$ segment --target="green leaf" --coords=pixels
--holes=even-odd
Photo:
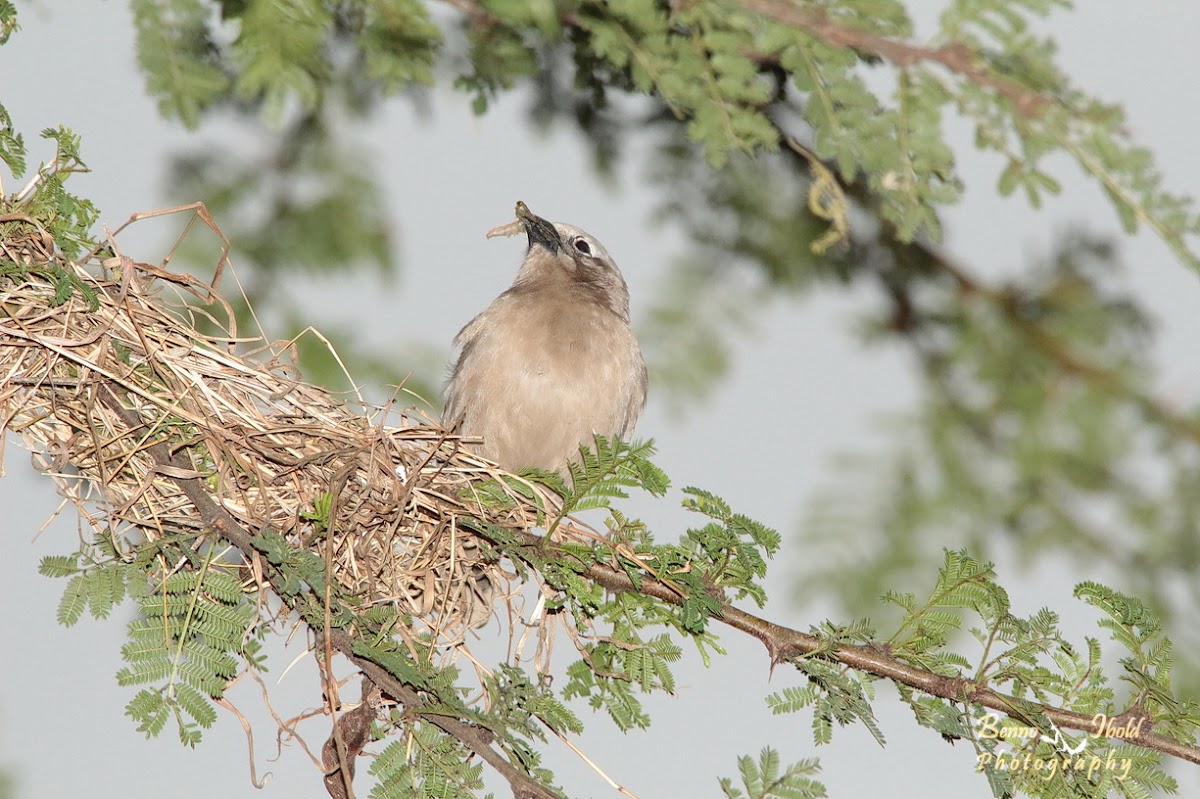
[[[764,747],[757,762],[748,756],[739,757],[738,764],[744,792],[735,787],[731,779],[723,778],[719,782],[727,799],[816,799],[827,796],[824,785],[811,777],[820,771],[819,762],[814,758],[804,759],[791,764],[785,769],[781,768],[781,760],[777,751],[770,747]]]
[[[160,114],[178,119],[189,128],[197,127],[203,112],[225,94],[231,83],[218,62],[208,26],[212,10],[201,0],[133,0],[132,7],[137,35],[136,51],[139,65],[146,78],[148,93],[157,100]]]

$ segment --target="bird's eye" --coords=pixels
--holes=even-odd
[[[591,245],[584,239],[578,238],[574,240],[573,245],[578,252],[591,255]]]

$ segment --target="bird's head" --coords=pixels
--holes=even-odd
[[[629,298],[627,285],[618,267],[601,243],[592,236],[579,228],[565,223],[553,223],[532,213],[524,202],[517,202],[516,209],[518,222],[528,237],[528,250],[513,287],[518,290],[545,289],[558,285],[584,288],[624,320],[629,320]]]

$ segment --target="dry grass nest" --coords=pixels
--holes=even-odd
[[[414,615],[416,631],[433,629],[448,644],[488,619],[499,596],[508,596],[509,577],[476,536],[457,523],[466,515],[511,527],[529,528],[536,509],[525,502],[503,511],[487,511],[469,500],[472,486],[501,474],[494,465],[472,454],[458,438],[412,412],[353,404],[299,379],[290,346],[238,336],[229,307],[203,282],[119,255],[78,265],[64,259],[37,222],[9,215],[0,223],[0,331],[0,432],[13,431],[34,451],[35,466],[50,475],[99,536],[107,536],[123,554],[147,540],[208,534],[198,508],[181,487],[186,480],[201,479],[208,495],[250,532],[273,531],[321,555],[338,582],[368,606],[389,602]],[[164,441],[184,468],[164,466],[150,450]],[[247,589],[265,590],[260,569],[244,568]],[[217,336],[199,333],[200,320],[221,330]],[[198,296],[202,303],[183,303],[184,291]],[[76,286],[63,302],[64,279]],[[322,520],[318,503],[330,502]]]

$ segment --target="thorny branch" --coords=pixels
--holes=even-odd
[[[1094,734],[1101,733],[1100,723],[1094,717],[1008,696],[972,679],[944,676],[909,665],[877,648],[840,643],[832,647],[820,638],[777,624],[725,603],[716,619],[759,640],[767,650],[772,665],[794,661],[815,654],[858,670],[914,688],[927,694],[954,702],[976,704],[1012,716],[1014,707],[1031,706],[1042,712],[1059,727]],[[635,584],[625,571],[601,564],[587,568],[583,574],[612,592],[636,592],[673,604],[682,604],[684,600],[677,588],[646,576],[640,584]],[[1147,730],[1124,739],[1131,743],[1200,765],[1200,747],[1187,745],[1163,735],[1151,732]],[[530,544],[540,542],[540,537],[529,535]]]
[[[1034,706],[1059,727],[1093,734],[1101,732],[1097,720],[1091,716],[1013,698],[969,678],[943,676],[905,663],[882,650],[867,646],[839,644],[832,647],[817,637],[773,622],[724,603],[715,619],[763,643],[773,666],[816,655],[952,702],[974,704],[1011,715],[1015,706]],[[353,638],[343,630],[329,630],[328,643],[358,667],[374,685],[406,707],[408,712],[433,724],[462,743],[509,782],[515,799],[561,799],[557,793],[518,769],[492,745],[492,732],[471,723],[439,713],[423,713],[424,701],[419,692],[371,660],[353,652]],[[201,478],[174,475],[188,472],[189,464],[172,454],[164,442],[149,445],[149,449],[166,476],[175,481],[197,509],[205,526],[214,530],[248,558],[256,556],[251,534],[209,496]],[[635,592],[676,605],[685,601],[678,587],[646,575],[636,584],[625,571],[605,564],[589,566],[582,574],[612,592]],[[1146,729],[1130,736],[1127,742],[1200,765],[1200,749]],[[129,423],[131,431],[145,425],[134,412],[123,406],[114,394],[107,391],[103,401]],[[544,553],[547,541],[534,533],[521,533],[524,543]],[[318,638],[324,633],[314,629]]]

